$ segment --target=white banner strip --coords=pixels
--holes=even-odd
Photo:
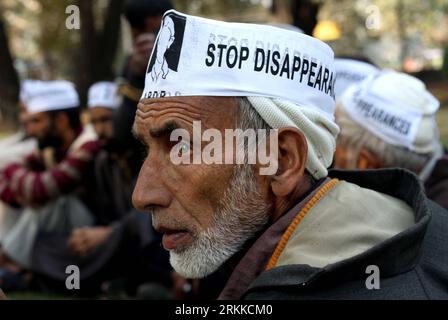
[[[142,98],[153,98],[173,96],[261,96],[283,98],[309,108],[313,108],[332,121],[335,107],[334,96],[335,77],[333,67],[334,54],[330,47],[317,39],[296,32],[265,25],[222,22],[186,15],[170,10],[164,16],[148,66],[144,90]]]

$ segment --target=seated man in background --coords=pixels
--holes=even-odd
[[[447,240],[448,214],[445,210],[425,197],[419,179],[404,169],[350,172],[326,170],[332,162],[338,130],[333,117],[335,107],[333,53],[328,46],[315,38],[269,26],[220,22],[170,11],[165,14],[175,24],[174,42],[165,54],[170,70],[167,77],[153,81],[148,70],[144,92],[135,116],[134,133],[147,149],[147,157],[141,168],[133,195],[135,207],[150,213],[155,230],[163,233],[162,244],[170,254],[170,261],[175,271],[185,278],[203,278],[217,272],[227,279],[220,288],[220,299],[447,299]],[[368,277],[372,266],[378,277]],[[268,54],[267,43],[276,50]]]
[[[435,115],[439,107],[439,103],[427,90],[420,80],[402,73],[388,71],[384,71],[348,89],[339,100],[336,115],[336,121],[341,130],[337,142],[337,148],[335,158],[335,167],[345,169],[372,169],[396,167],[406,168],[418,175],[424,184],[427,196],[442,206],[448,209],[448,159],[439,140],[439,131],[435,119]]]
[[[38,140],[38,149],[24,160],[9,164],[0,174],[0,200],[11,207],[21,209],[20,217],[3,238],[1,243],[0,262],[4,272],[12,271],[15,275],[19,270],[30,268],[32,251],[36,237],[39,232],[66,233],[77,227],[92,224],[92,217],[84,202],[85,196],[81,187],[86,184],[94,157],[100,147],[93,129],[87,127],[83,130],[79,116],[79,98],[73,84],[66,81],[40,81],[26,91],[27,125],[27,132]],[[5,276],[0,281],[5,281],[9,277]],[[3,283],[4,289],[9,287]]]
[[[98,227],[85,227],[74,231],[71,238],[70,245],[72,249],[82,255],[86,254],[105,240],[112,230],[112,228],[109,224],[121,218],[131,207],[130,201],[131,189],[131,180],[125,159],[121,159],[119,155],[114,151],[115,143],[113,121],[113,114],[121,102],[121,98],[118,94],[118,88],[115,83],[103,81],[96,83],[90,87],[88,94],[88,105],[90,117],[90,121],[97,135],[102,148],[95,157],[94,164],[94,185],[91,189],[95,199],[92,210],[95,217],[95,223]]]
[[[81,290],[76,291],[78,295],[98,295],[104,287],[102,283],[119,278],[124,279],[125,285],[119,289],[135,295],[138,286],[145,282],[157,283],[159,293],[154,296],[156,290],[152,290],[152,298],[163,298],[169,290],[170,282],[169,276],[170,270],[166,253],[158,245],[159,238],[152,230],[150,217],[143,215],[132,208],[131,197],[136,178],[130,165],[128,154],[117,148],[115,131],[113,124],[113,115],[120,104],[121,100],[115,83],[103,81],[90,86],[88,96],[88,104],[91,121],[102,147],[93,160],[93,178],[87,189],[94,201],[90,208],[94,219],[94,226],[88,226],[75,229],[70,235],[41,234],[33,250],[32,269],[36,274],[41,289],[51,292],[70,294],[65,285],[66,274],[65,269],[67,265],[77,265],[80,269]]]

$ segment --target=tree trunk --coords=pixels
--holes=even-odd
[[[311,0],[291,0],[291,10],[293,18],[293,24],[303,30],[306,35],[311,35],[317,23],[317,15],[319,11],[320,4],[312,2]]]
[[[78,0],[77,4],[80,10],[81,28],[81,41],[79,55],[79,65],[75,79],[80,97],[82,106],[85,106],[87,101],[87,94],[89,86],[93,83],[94,79],[95,62],[96,42],[96,34],[93,9],[93,1]]]
[[[4,23],[2,19],[2,14],[0,11],[0,113],[6,122],[14,124],[17,124],[17,117],[18,111],[17,104],[20,87],[18,75],[13,65],[13,58],[10,51],[8,43],[8,38],[6,32]]]

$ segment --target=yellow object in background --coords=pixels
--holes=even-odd
[[[338,26],[335,22],[328,20],[324,20],[319,22],[316,26],[313,31],[313,36],[318,39],[324,41],[333,41],[338,39],[342,36],[340,30]]]

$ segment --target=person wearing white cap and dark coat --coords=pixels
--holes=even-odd
[[[439,138],[439,132],[435,117],[440,103],[426,88],[423,82],[411,76],[402,73],[391,71],[382,71],[351,87],[341,96],[336,113],[336,121],[341,129],[337,142],[337,150],[335,158],[335,167],[345,169],[372,169],[398,167],[407,169],[418,175],[424,185],[428,197],[448,209],[448,167],[447,158]]]
[[[380,170],[373,172],[328,171],[335,150],[338,128],[333,117],[335,107],[333,53],[328,46],[316,39],[294,32],[268,26],[220,22],[169,11],[164,15],[173,21],[175,28],[174,41],[165,54],[169,70],[166,77],[153,80],[150,74],[156,48],[149,63],[144,92],[135,116],[134,133],[149,150],[132,195],[135,207],[151,213],[155,229],[163,234],[162,245],[170,252],[170,262],[177,273],[186,278],[204,278],[215,272],[227,274],[219,299],[377,299],[448,298],[448,292],[444,286],[448,277],[446,234],[442,234],[448,227],[448,216],[445,210],[426,198],[418,180],[413,174],[401,169]],[[215,139],[236,128],[257,130],[258,143],[239,143],[230,145],[234,137]],[[368,278],[372,264],[378,276],[373,290]],[[234,152],[244,147],[248,154],[243,162]],[[268,161],[258,153],[269,150],[274,156]],[[253,154],[259,156],[253,164]]]
[[[100,141],[102,141],[103,145],[110,145],[115,136],[113,122],[114,113],[121,103],[122,99],[118,91],[118,86],[113,82],[102,81],[94,84],[89,88],[88,97],[88,104],[90,120]]]
[[[426,193],[429,198],[443,207],[448,209],[448,154],[445,150],[445,154],[437,160],[431,173],[424,183]]]
[[[92,128],[88,127],[82,128],[79,117],[79,98],[73,84],[66,81],[40,81],[35,83],[26,90],[25,94],[27,113],[27,132],[38,140],[39,149],[21,161],[9,164],[0,174],[0,200],[14,208],[23,208],[20,218],[1,240],[1,266],[8,266],[10,270],[25,269],[30,268],[32,249],[36,236],[42,232],[69,232],[73,228],[91,224],[93,220],[88,209],[78,193],[88,175],[93,157],[99,149],[99,144]]]
[[[119,277],[126,280],[126,287],[129,293],[144,282],[156,282],[159,293],[152,298],[163,298],[170,283],[170,270],[166,252],[157,245],[159,240],[152,230],[149,216],[144,215],[132,208],[131,197],[136,177],[132,177],[127,156],[116,150],[115,135],[112,118],[121,101],[116,84],[111,82],[103,81],[91,85],[88,94],[88,105],[91,122],[99,139],[102,143],[102,148],[96,155],[93,161],[93,178],[88,190],[95,197],[95,202],[91,209],[94,219],[94,225],[74,229],[69,236],[57,234],[37,238],[33,251],[32,268],[40,285],[53,292],[70,294],[65,285],[66,276],[65,265],[77,265],[80,269],[81,289],[77,291],[78,296],[100,294],[103,282]]]

